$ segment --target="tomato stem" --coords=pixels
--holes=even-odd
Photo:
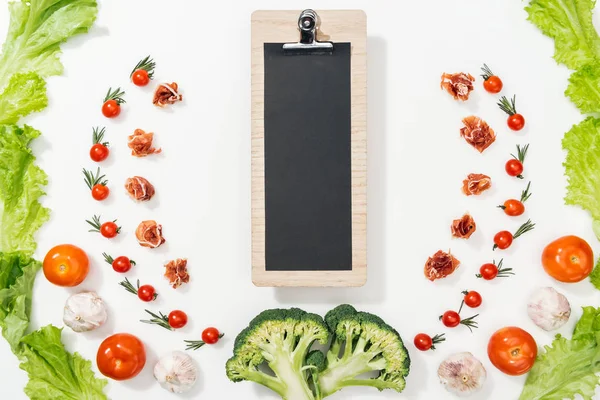
[[[135,72],[136,71],[140,69],[147,71],[149,79],[153,79],[154,69],[156,65],[153,59],[152,59],[149,54],[147,57],[138,62],[130,74],[130,78],[132,77]]]
[[[93,130],[93,144],[101,144],[104,146],[108,147],[110,143],[106,142],[102,142],[104,139],[105,131],[105,127],[100,128],[98,127],[94,127]]]
[[[164,315],[163,313],[159,311],[160,315],[156,315],[156,314],[148,310],[144,310],[149,314],[153,317],[153,318],[149,320],[140,320],[141,322],[149,324],[155,324],[171,331],[174,329],[169,325],[169,321],[168,316]]]
[[[458,313],[460,314],[460,312],[461,312],[464,305],[464,299],[461,301],[461,305],[460,305]],[[464,292],[465,296],[467,293],[468,292]]]
[[[500,109],[509,115],[513,116],[511,115],[517,114],[516,107],[516,95],[514,95],[512,99],[510,101],[504,96],[499,100],[501,101],[497,103]]]

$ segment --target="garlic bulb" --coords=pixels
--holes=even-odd
[[[173,351],[172,353],[161,358],[154,367],[154,378],[160,383],[162,387],[171,392],[176,393],[184,393],[190,390],[196,382],[197,376],[197,369],[192,358],[188,355],[180,351]]]
[[[546,331],[550,331],[558,329],[564,325],[569,319],[571,312],[571,307],[566,297],[551,287],[542,287],[535,291],[531,297],[528,304],[527,309],[528,314],[532,321],[539,327]]]
[[[107,313],[104,301],[94,291],[83,292],[70,296],[67,300],[64,309],[63,320],[66,326],[70,327],[74,332],[84,332],[93,330],[103,325],[107,319]]]
[[[454,354],[445,359],[440,365],[438,369],[438,376],[440,381],[449,392],[461,397],[466,397],[478,391],[483,385],[487,376],[486,371],[482,363],[469,352],[463,352]]]

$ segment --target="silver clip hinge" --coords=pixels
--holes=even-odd
[[[300,41],[296,43],[287,43],[282,46],[285,54],[331,54],[333,51],[333,43],[328,41],[319,42],[317,39],[317,33],[320,23],[318,14],[313,9],[307,9],[302,11],[298,19],[298,25],[300,33]]]

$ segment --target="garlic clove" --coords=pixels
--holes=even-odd
[[[164,389],[174,393],[184,393],[189,391],[196,382],[198,373],[195,363],[190,356],[180,351],[173,351],[173,352],[161,358],[154,367],[154,377]]]
[[[438,376],[442,384],[449,392],[461,397],[466,397],[480,390],[486,380],[487,374],[485,369],[481,362],[469,352],[464,352],[451,355],[442,362],[438,369]]]
[[[71,295],[67,300],[64,307],[63,320],[66,326],[77,332],[84,332],[96,329],[104,324],[107,319],[107,311],[104,301],[93,291],[87,291]]]
[[[570,317],[571,311],[570,305],[566,297],[551,287],[543,287],[536,290],[532,295],[529,300],[527,308],[527,312],[530,318],[537,326],[546,331],[552,331],[558,329],[567,323]]]

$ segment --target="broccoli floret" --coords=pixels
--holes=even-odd
[[[372,314],[356,311],[351,305],[341,305],[328,312],[325,317],[325,321],[333,336],[333,340],[327,356],[327,369],[319,374],[318,383],[322,396],[326,397],[346,386],[371,386],[380,390],[391,389],[401,392],[405,386],[405,377],[409,374],[410,364],[410,359],[407,351],[398,332],[388,325],[380,318]],[[378,377],[372,378],[363,378],[359,375],[376,372]]]
[[[305,365],[303,369],[308,371],[314,390],[316,400],[322,399],[322,396],[320,388],[318,379],[319,375],[326,367],[326,361],[325,356],[320,350],[314,350],[309,352],[306,358]]]
[[[308,383],[307,377],[308,371],[304,369],[307,356],[313,343],[317,341],[324,345],[329,339],[329,331],[322,318],[315,314],[311,314],[297,308],[265,310],[250,322],[248,327],[237,336],[234,346],[234,355],[226,364],[227,377],[234,382],[249,380],[263,385],[278,393],[285,400],[315,400],[315,396]],[[264,362],[272,370],[274,376],[260,370]]]

